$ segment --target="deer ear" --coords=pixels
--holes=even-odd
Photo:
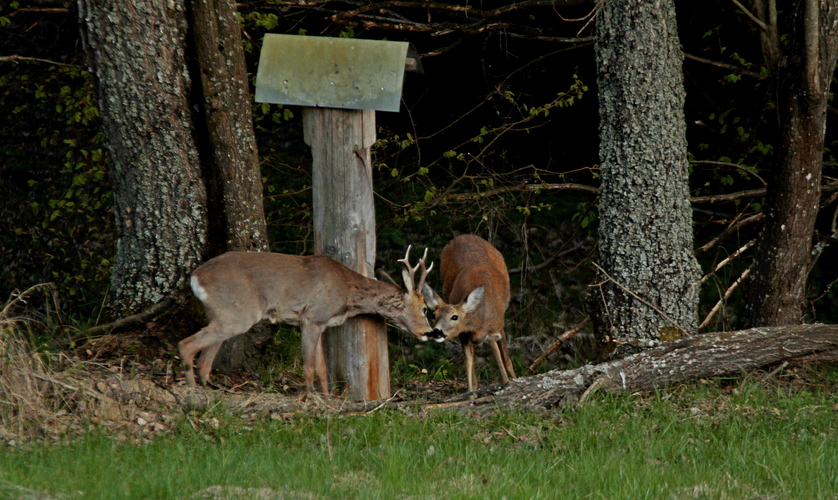
[[[484,297],[485,289],[485,285],[480,285],[471,292],[463,305],[463,309],[466,313],[470,313],[474,311],[479,305]]]
[[[397,287],[401,286],[397,283],[395,281],[386,271],[380,268],[379,267],[376,271],[376,272],[379,277],[380,278]]]
[[[441,304],[441,300],[439,296],[433,291],[427,283],[424,283],[422,289],[422,293],[424,297],[426,305],[432,310],[434,310]]]
[[[408,293],[412,293],[414,289],[414,285],[412,276],[410,274],[406,269],[402,269],[402,276],[405,287]]]

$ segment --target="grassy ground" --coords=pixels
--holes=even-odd
[[[21,498],[414,498],[598,498],[819,499],[838,498],[838,406],[833,391],[813,387],[780,389],[748,380],[731,390],[710,382],[647,395],[600,396],[573,410],[550,415],[500,413],[485,418],[450,412],[377,412],[361,415],[286,414],[247,419],[220,409],[183,416],[169,435],[150,441],[132,439],[119,441],[98,430],[54,444],[34,444],[0,447],[0,497]],[[834,368],[823,376],[834,385]]]

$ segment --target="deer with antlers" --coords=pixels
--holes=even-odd
[[[256,252],[228,252],[207,261],[192,273],[190,284],[196,297],[202,302],[210,323],[193,335],[181,341],[178,346],[188,386],[196,386],[193,363],[199,352],[198,373],[203,384],[208,382],[213,361],[224,340],[246,332],[249,328],[262,319],[301,326],[305,382],[308,390],[313,392],[315,372],[319,380],[321,393],[328,394],[328,382],[321,338],[325,329],[343,324],[348,319],[359,314],[377,314],[391,320],[400,328],[425,341],[433,334],[426,317],[427,307],[422,292],[425,280],[433,265],[425,267],[426,253],[415,267],[409,265],[409,246],[405,258],[400,260],[406,267],[402,272],[405,288],[366,277],[324,255],[302,256]],[[415,273],[421,266],[422,272],[418,283],[414,283]]]

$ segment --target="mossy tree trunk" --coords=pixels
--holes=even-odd
[[[137,311],[164,298],[172,291],[185,285],[187,276],[202,260],[207,239],[206,192],[201,174],[199,153],[195,146],[193,120],[188,98],[192,84],[185,68],[187,27],[184,1],[135,0],[122,2],[102,0],[79,0],[78,5],[86,51],[98,83],[99,105],[112,163],[110,174],[113,186],[117,235],[109,304],[112,314],[118,316]]]
[[[679,331],[691,334],[697,330],[697,309],[699,268],[693,254],[693,239],[689,199],[682,56],[676,29],[674,3],[670,0],[605,0],[597,18],[596,52],[599,84],[601,184],[599,261],[602,269],[590,294],[592,315],[597,332],[612,339],[643,345],[659,339],[662,335]]]
[[[106,2],[102,0],[78,0],[88,54],[98,78],[102,116],[113,162],[112,177],[116,208],[118,241],[113,269],[111,308],[115,316],[136,312],[186,285],[187,276],[207,257],[229,250],[268,250],[261,177],[252,121],[250,95],[239,25],[234,4],[228,0],[198,0]],[[240,337],[217,358],[229,373],[252,363],[253,346],[265,339],[253,335]]]

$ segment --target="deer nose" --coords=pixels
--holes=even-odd
[[[437,341],[437,342],[441,342],[445,340],[445,335],[443,331],[435,328],[432,332],[427,333],[428,338],[431,338]]]

